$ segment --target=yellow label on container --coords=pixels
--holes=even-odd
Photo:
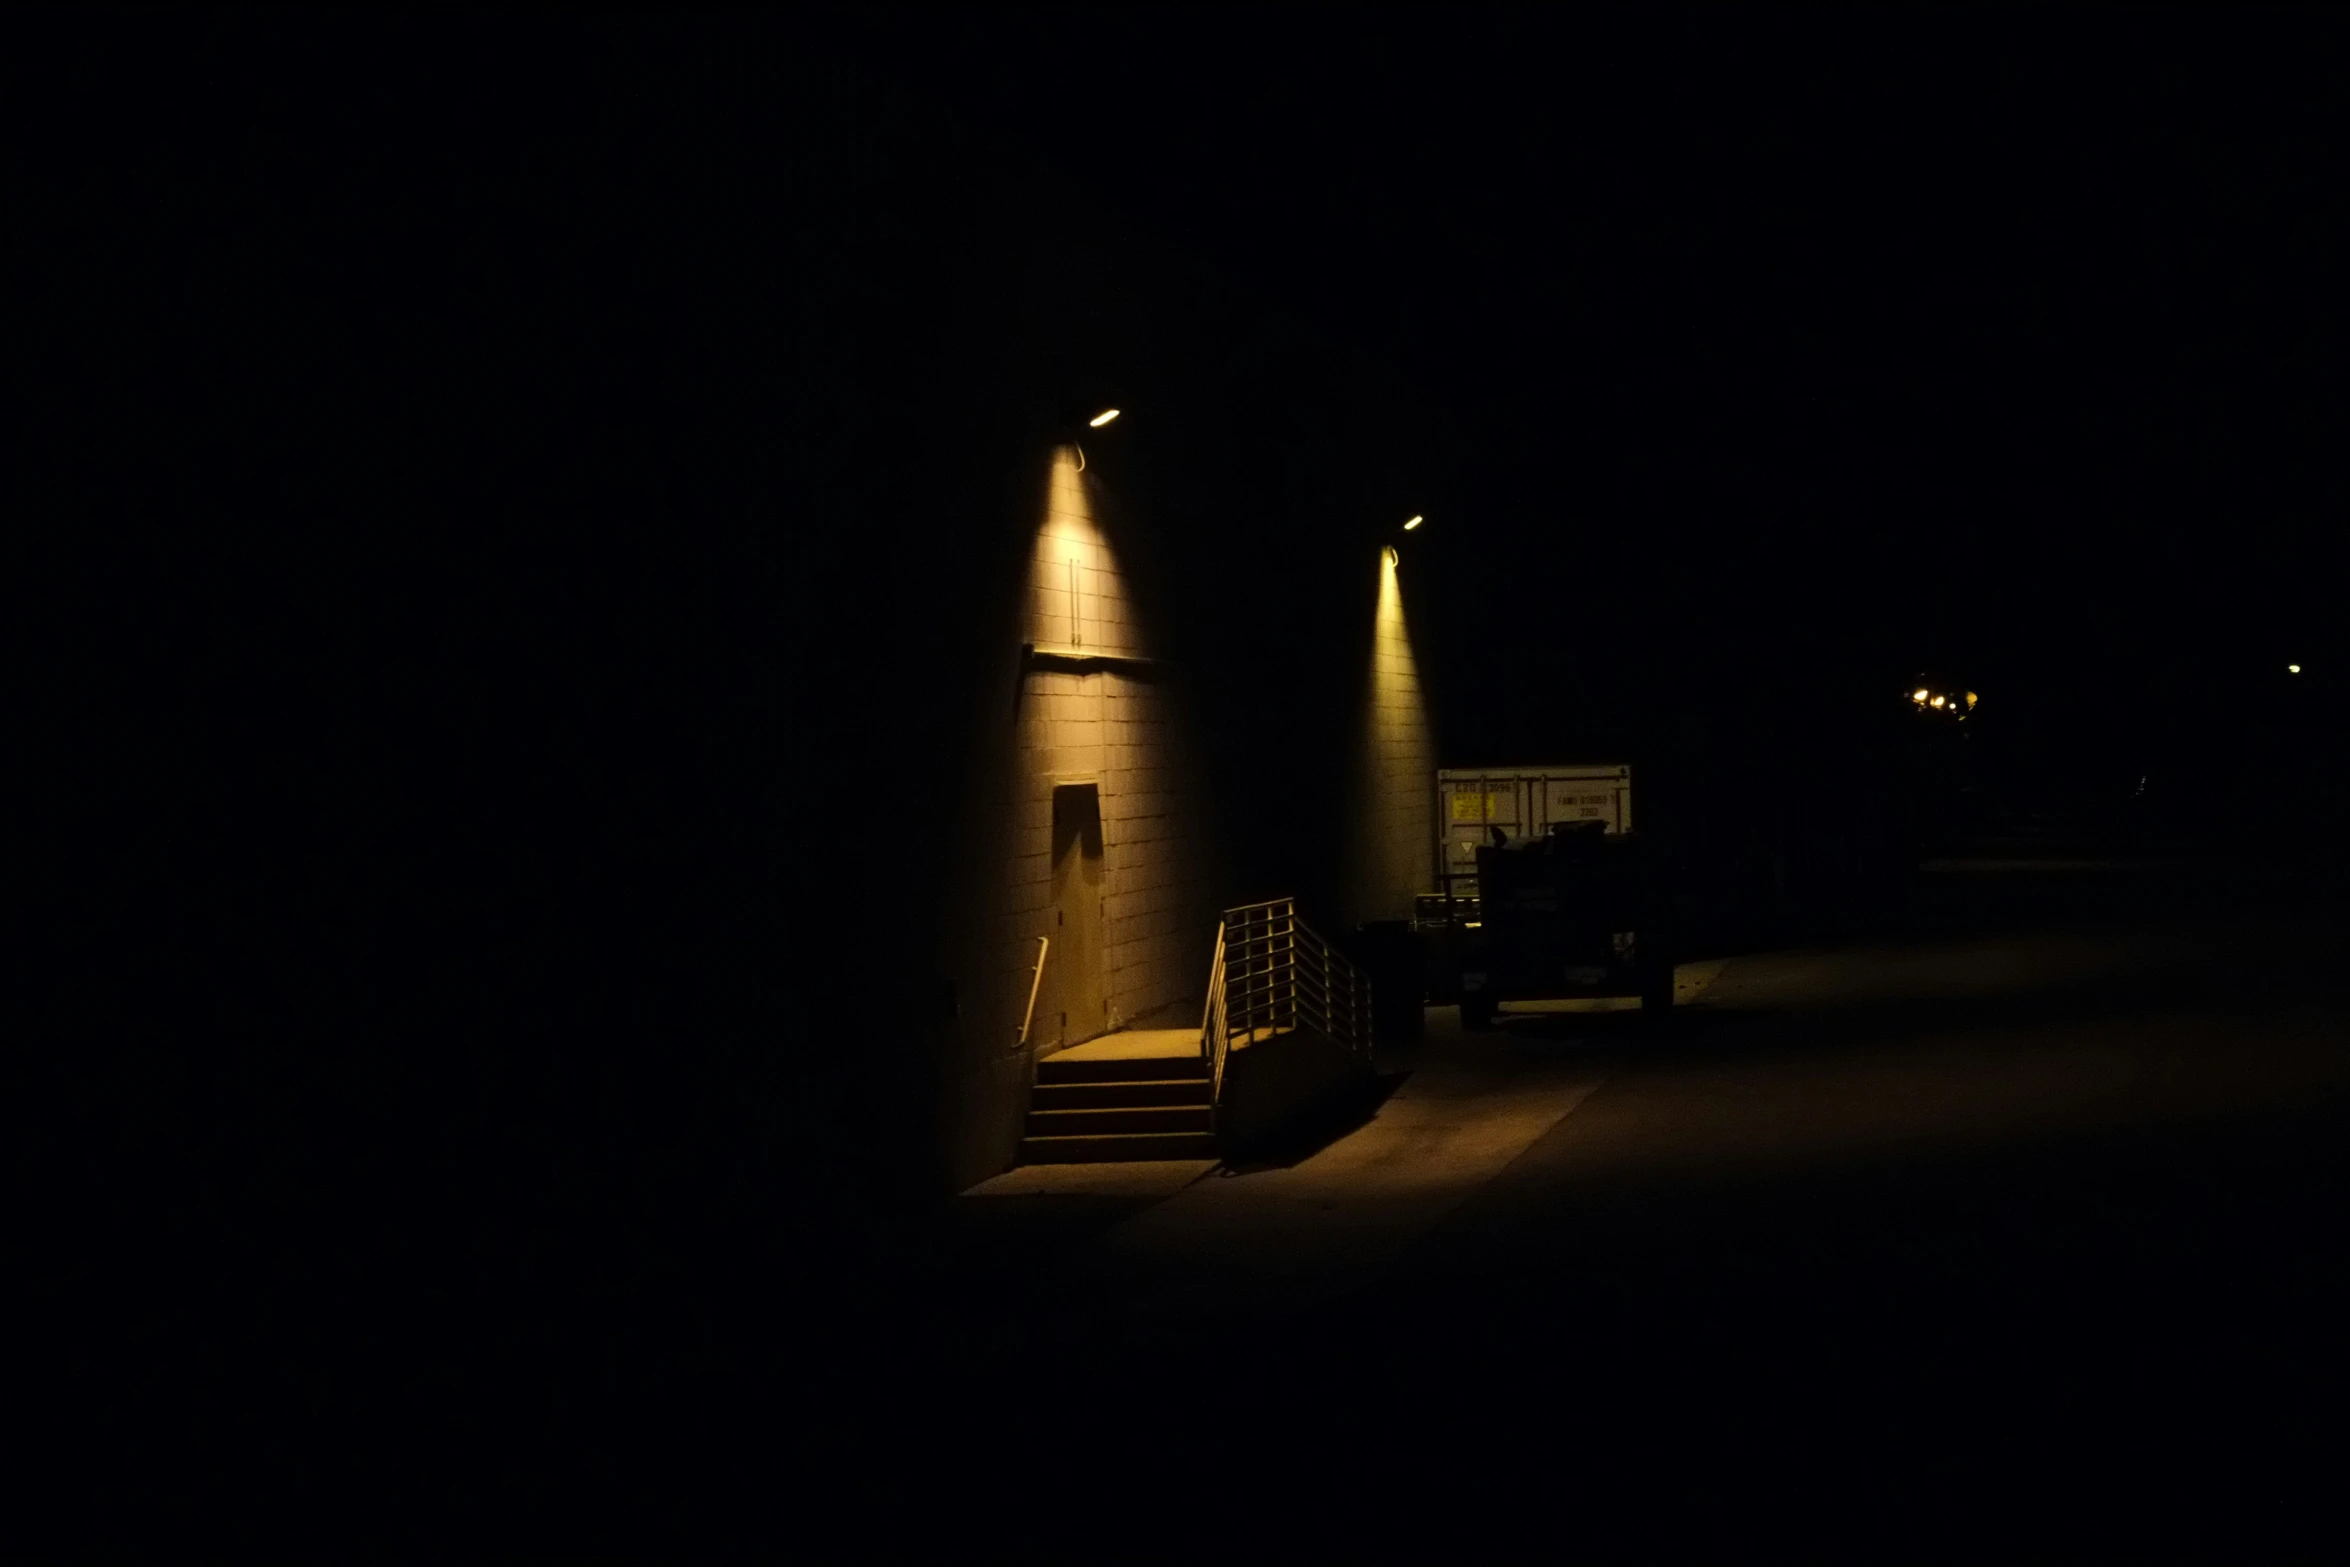
[[[1451,796],[1451,819],[1456,822],[1471,822],[1490,821],[1493,815],[1493,803],[1497,797],[1483,791],[1467,791],[1456,789]]]

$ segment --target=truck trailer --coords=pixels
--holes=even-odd
[[[1631,768],[1624,765],[1442,770],[1437,775],[1438,888],[1417,900],[1414,930],[1425,950],[1430,1000],[1459,1003],[1466,1025],[1488,1027],[1503,1001],[1635,994],[1645,1010],[1669,1008],[1674,990],[1669,900],[1654,847],[1633,830]]]

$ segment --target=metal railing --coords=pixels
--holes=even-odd
[[[1224,1067],[1231,1043],[1225,1002],[1226,946],[1226,926],[1219,923],[1203,1015],[1201,1048],[1210,1081],[1211,1107],[1220,1104]]]
[[[1023,1047],[1027,1046],[1037,998],[1041,985],[1041,979],[1049,949],[1049,938],[1038,935],[1039,948],[1032,974],[1032,981],[1025,1013],[1017,1037],[1018,1044]]]
[[[1225,1062],[1231,1050],[1288,1029],[1314,1028],[1367,1068],[1372,1064],[1371,987],[1351,961],[1330,946],[1297,916],[1294,899],[1284,898],[1227,910],[1219,927],[1202,1026],[1202,1055],[1208,1067],[1213,1102],[1220,1105]]]

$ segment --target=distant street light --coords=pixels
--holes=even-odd
[[[1920,685],[1907,693],[1909,699],[1920,712],[1943,712],[1962,724],[1977,705],[1979,698],[1976,692],[1963,690],[1937,692],[1929,685]]]
[[[1424,520],[1423,516],[1416,514],[1403,524],[1403,531],[1410,531],[1420,526]]]
[[[1120,417],[1120,410],[1116,408],[1109,408],[1098,414],[1088,421],[1089,427],[1098,429],[1105,426]]]
[[[2301,672],[2301,666],[2297,663],[2288,664],[2288,672],[2296,675]]]

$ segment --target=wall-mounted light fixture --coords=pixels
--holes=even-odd
[[[1101,430],[1121,417],[1122,410],[1116,406],[1103,409],[1084,422],[1085,428],[1093,430]],[[1076,449],[1078,461],[1078,471],[1082,473],[1086,467],[1086,456],[1082,444],[1076,439],[1078,432],[1073,425],[1066,427],[1068,443]]]

